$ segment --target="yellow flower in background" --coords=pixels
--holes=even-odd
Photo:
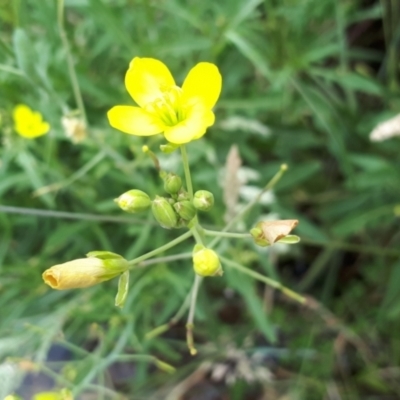
[[[43,120],[43,116],[38,112],[33,111],[27,105],[20,104],[15,107],[13,111],[14,127],[15,131],[21,136],[27,138],[33,139],[34,138],[39,137],[45,134],[50,130],[50,126],[47,122]]]
[[[131,106],[114,106],[108,113],[108,118],[111,126],[126,133],[138,136],[149,136],[163,133],[168,141],[174,144],[183,144],[202,137],[209,126],[213,125],[215,116],[212,110],[221,92],[222,79],[218,69],[214,64],[205,62],[199,63],[190,70],[181,88],[177,86],[168,68],[161,61],[150,58],[141,58],[135,57],[131,62],[125,77],[125,85],[129,93],[139,107]]]

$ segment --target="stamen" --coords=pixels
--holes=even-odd
[[[172,86],[174,87],[170,87],[163,92],[162,96],[155,100],[151,103],[146,105],[145,109],[149,112],[154,113],[163,121],[165,125],[172,126],[176,125],[183,120],[186,114],[181,104],[180,100],[182,92],[182,89],[176,86]]]

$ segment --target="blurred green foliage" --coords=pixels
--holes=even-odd
[[[394,399],[400,396],[399,374],[400,350],[398,338],[400,309],[399,217],[400,177],[399,138],[373,143],[368,138],[375,125],[397,114],[400,107],[398,42],[400,21],[397,1],[322,0],[221,0],[217,2],[188,0],[65,0],[64,25],[73,63],[69,63],[55,0],[0,0],[0,111],[1,115],[0,182],[0,361],[10,357],[22,367],[5,381],[3,391],[15,391],[22,373],[30,370],[20,360],[31,360],[54,379],[54,386],[72,388],[75,395],[88,390],[98,391],[100,398],[113,398],[123,393],[129,398],[163,399],[204,361],[225,361],[232,346],[263,357],[280,384],[247,384],[241,379],[232,386],[212,388],[232,399],[261,398],[261,392],[276,400],[285,394],[291,399]],[[125,135],[107,126],[106,111],[116,104],[133,104],[122,84],[125,72],[133,56],[153,57],[164,60],[180,84],[188,70],[198,61],[216,62],[223,76],[223,93],[216,109],[217,121],[199,145],[188,145],[195,188],[213,191],[217,207],[203,219],[209,226],[220,227],[224,224],[222,173],[230,147],[236,143],[252,189],[264,186],[283,162],[289,164],[289,171],[277,186],[271,204],[259,206],[245,222],[249,229],[261,214],[273,213],[283,218],[297,218],[302,242],[285,253],[259,251],[247,242],[223,241],[218,250],[243,264],[285,282],[291,288],[313,296],[329,308],[338,319],[287,304],[278,296],[275,306],[268,289],[226,267],[224,278],[207,280],[201,290],[196,315],[196,336],[201,354],[194,359],[186,354],[184,325],[179,325],[160,338],[145,341],[145,334],[170,319],[181,306],[192,284],[193,270],[188,260],[161,263],[133,271],[129,296],[123,311],[113,307],[117,282],[108,282],[89,290],[58,292],[46,288],[40,275],[48,266],[83,256],[92,249],[115,251],[130,260],[176,237],[176,232],[159,229],[151,217],[138,219],[121,213],[112,200],[133,187],[153,195],[160,193],[161,183],[150,159],[140,150],[144,143],[156,151],[162,138],[141,139]],[[50,134],[32,141],[18,137],[12,128],[12,108],[21,102],[42,113],[52,127]],[[87,139],[76,145],[65,135],[60,118],[79,109],[79,86],[88,120]],[[152,367],[128,356],[138,354],[153,355],[179,368],[173,376]],[[182,175],[178,154],[159,155],[163,168]],[[62,363],[45,359],[56,342],[71,353]],[[191,243],[178,246],[172,254],[191,252]],[[74,85],[71,67],[76,70],[78,86]],[[12,210],[3,206],[25,208]]]

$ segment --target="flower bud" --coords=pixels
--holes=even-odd
[[[172,153],[180,147],[180,145],[176,145],[171,143],[166,144],[160,145],[160,149],[163,153],[168,154]]]
[[[157,221],[163,228],[170,229],[176,227],[178,218],[172,206],[168,201],[168,200],[157,195],[155,199],[152,203],[152,211],[154,216]]]
[[[182,186],[182,182],[181,178],[177,175],[172,173],[169,173],[164,179],[164,188],[166,192],[172,195],[177,194],[181,188]]]
[[[258,225],[250,230],[250,233],[252,236],[256,245],[263,247],[266,247],[270,245],[270,244],[263,236],[263,232],[262,230]]]
[[[214,203],[214,197],[212,193],[208,191],[204,190],[200,190],[195,192],[193,202],[194,207],[199,210],[204,211],[208,211],[213,207]]]
[[[180,201],[175,203],[174,206],[175,211],[177,212],[180,217],[187,221],[188,221],[192,220],[195,216],[196,214],[196,210],[191,201],[187,200],[183,200],[185,201]]]
[[[108,252],[90,252],[87,258],[78,259],[54,266],[46,270],[42,275],[44,282],[54,289],[63,290],[77,288],[86,288],[118,276],[129,269],[129,264],[124,258],[114,253]]]
[[[144,211],[150,207],[151,201],[148,195],[144,192],[140,190],[134,189],[128,191],[124,193],[116,199],[114,200],[118,205],[121,209],[129,213],[136,213]]]
[[[203,277],[208,276],[222,275],[222,270],[220,262],[217,253],[210,249],[204,247],[200,245],[196,245],[193,251],[193,265],[195,273]]]
[[[187,191],[182,188],[179,192],[178,195],[177,200],[180,201],[186,200],[190,200],[190,197]]]

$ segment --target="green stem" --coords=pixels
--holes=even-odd
[[[189,314],[186,326],[187,334],[186,333],[187,340],[187,344],[189,351],[191,355],[196,355],[197,351],[194,345],[193,333],[194,325],[194,318],[197,299],[198,292],[200,285],[202,281],[202,277],[196,274],[193,286],[191,291],[191,295],[190,304]]]
[[[133,266],[145,260],[161,253],[171,248],[184,241],[193,235],[192,231],[189,231],[168,243],[150,252],[136,258],[127,262],[130,264],[128,265]]]
[[[75,69],[74,63],[67,36],[64,26],[64,0],[58,0],[58,4],[57,17],[60,35],[63,47],[66,55],[68,70],[71,82],[76,103],[79,110],[82,118],[87,127],[87,118],[85,109]]]
[[[115,357],[115,360],[122,362],[141,361],[149,362],[154,363],[157,367],[166,372],[170,373],[174,373],[176,369],[172,366],[162,361],[155,357],[150,355],[132,354],[122,354]]]
[[[224,257],[220,257],[221,261],[225,264],[241,272],[250,276],[255,279],[265,283],[270,286],[280,291],[287,296],[296,301],[302,304],[306,304],[306,298],[291,290],[282,285],[281,283],[265,276],[247,268],[239,264]]]
[[[189,164],[187,152],[186,147],[187,146],[183,145],[181,147],[181,152],[183,165],[186,183],[187,189],[191,200],[193,200],[193,189],[191,177]]]
[[[191,290],[190,290],[181,306],[177,312],[170,320],[168,323],[162,325],[155,328],[151,331],[146,334],[145,337],[148,340],[158,336],[165,332],[169,329],[176,324],[177,324],[189,307],[192,292],[194,285],[193,283]]]
[[[229,221],[221,231],[221,233],[227,231],[231,228],[247,214],[259,201],[265,192],[273,188],[287,170],[288,168],[286,164],[282,164],[279,170],[258,195],[250,202],[235,216]],[[215,247],[221,240],[222,236],[218,236],[212,241],[209,246],[211,248]]]
[[[179,253],[181,254],[176,254],[168,256],[153,258],[153,259],[141,262],[137,265],[137,267],[144,268],[151,265],[162,263],[167,263],[173,261],[185,259],[188,259],[192,257],[192,253]]]
[[[251,238],[251,235],[248,233],[242,233],[228,232],[224,232],[209,230],[205,230],[204,228],[204,234],[207,236],[226,238],[239,238],[237,239],[246,238]]]

